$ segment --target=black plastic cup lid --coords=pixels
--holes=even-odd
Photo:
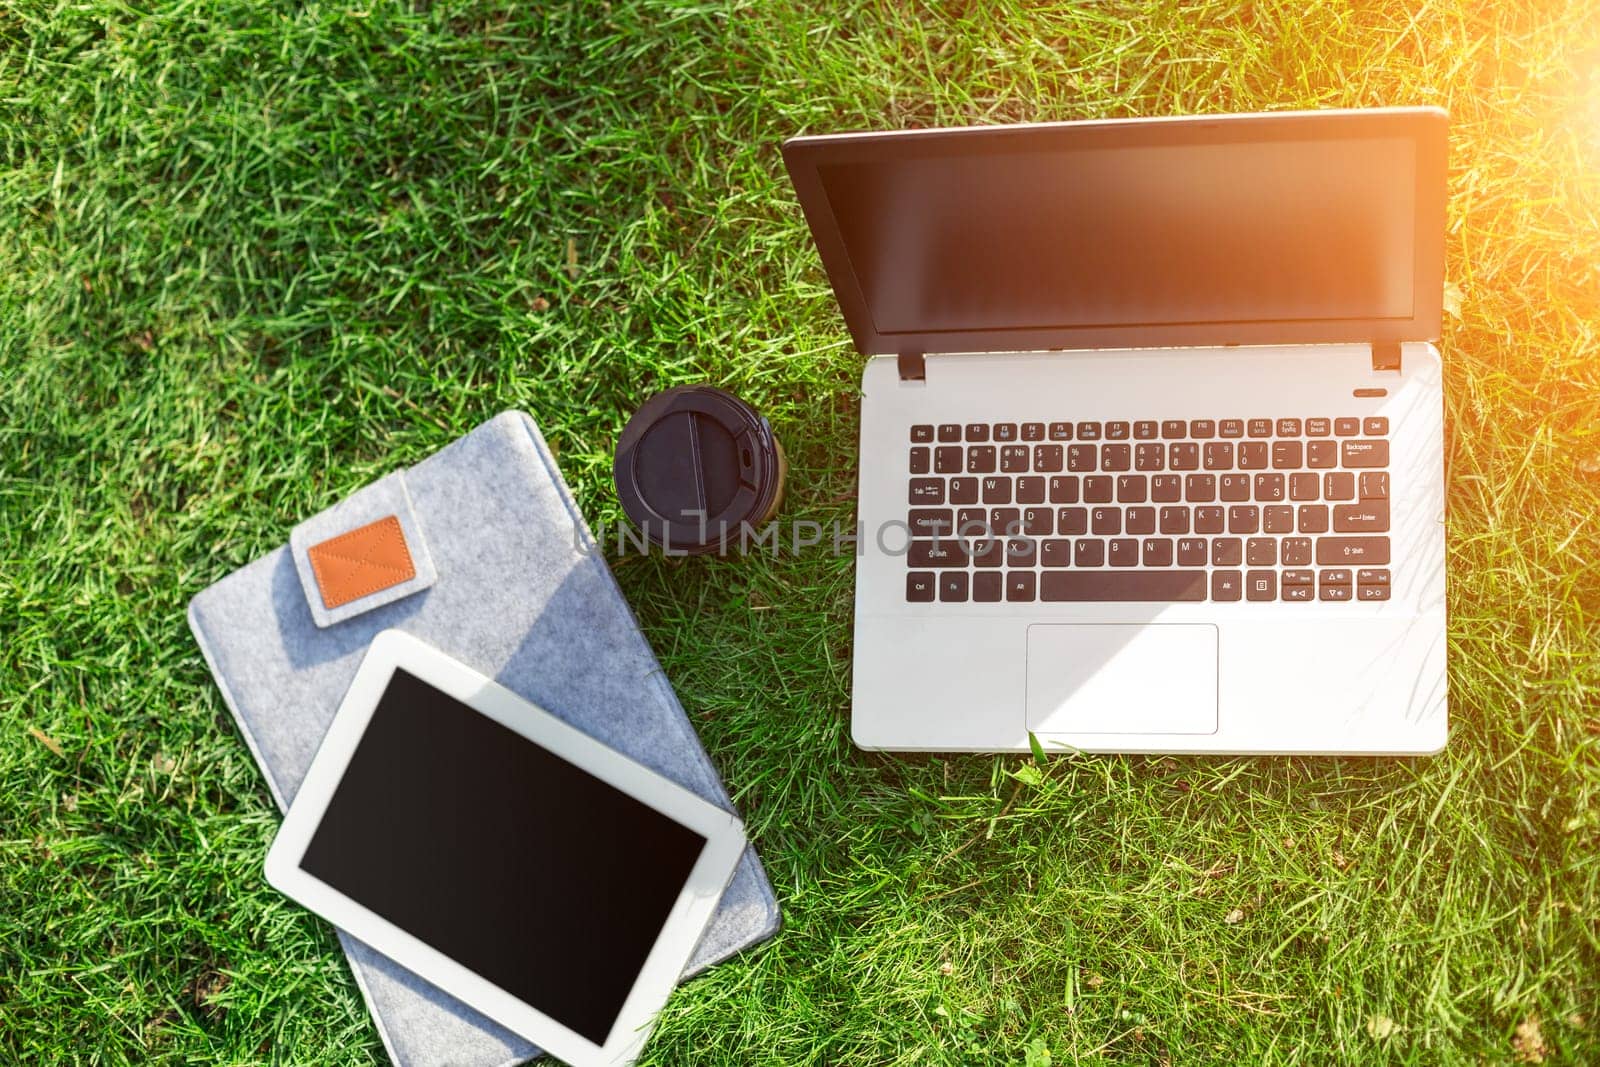
[[[653,543],[673,550],[693,553],[707,551],[738,538],[740,524],[764,522],[782,485],[778,445],[769,425],[752,407],[727,392],[708,386],[681,386],[653,396],[631,417],[619,440],[614,463],[614,477],[623,510]]]

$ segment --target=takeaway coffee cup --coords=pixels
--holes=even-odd
[[[718,550],[739,541],[741,523],[757,528],[775,514],[781,504],[787,470],[785,455],[768,422],[749,405],[727,392],[713,387],[696,385],[673,388],[649,398],[628,422],[619,441],[614,462],[614,477],[623,510],[650,542],[671,551],[695,554]]]

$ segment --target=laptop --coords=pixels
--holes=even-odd
[[[868,359],[862,384],[851,735],[860,747],[877,750],[1146,752],[1416,754],[1440,751],[1447,738],[1443,413],[1440,355],[1447,115],[1435,108],[1399,108],[1080,122],[796,137],[783,146],[785,162],[852,339]]]

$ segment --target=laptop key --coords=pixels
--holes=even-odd
[[[1218,534],[1223,532],[1225,527],[1225,509],[1220,506],[1202,506],[1194,509],[1194,533],[1199,534]]]
[[[1219,498],[1225,502],[1242,502],[1250,499],[1250,476],[1246,474],[1233,473],[1221,475],[1219,485]]]
[[[1324,475],[1323,494],[1324,498],[1331,501],[1340,501],[1355,499],[1355,480],[1352,474],[1345,472],[1330,472]]]
[[[1278,552],[1276,539],[1268,537],[1252,537],[1247,539],[1245,553],[1246,563],[1253,567],[1274,566],[1277,561]]]
[[[1340,418],[1335,420],[1334,431],[1338,437],[1356,436],[1360,431],[1360,420],[1355,418]]]
[[[1250,601],[1269,601],[1277,599],[1277,572],[1272,570],[1252,570],[1247,572],[1245,580],[1246,599]]]
[[[1363,568],[1357,570],[1355,577],[1357,583],[1362,585],[1373,584],[1390,585],[1390,572],[1385,569],[1375,569]]]
[[[1147,498],[1147,481],[1146,476],[1139,474],[1119,475],[1116,480],[1116,493],[1118,502],[1127,503],[1143,503]]]
[[[939,581],[939,600],[943,602],[965,602],[968,598],[968,574],[964,571],[954,571],[941,574]]]
[[[1171,567],[1174,561],[1172,540],[1167,538],[1146,538],[1141,545],[1143,549],[1141,562],[1144,567]]]
[[[1158,423],[1153,420],[1141,420],[1133,422],[1133,437],[1138,440],[1155,440],[1158,435]]]
[[[1331,419],[1325,418],[1308,418],[1305,422],[1305,434],[1310,437],[1328,437],[1331,432]]]
[[[1085,421],[1076,423],[1076,438],[1081,441],[1099,441],[1103,435],[1100,422]]]
[[[1040,576],[1040,599],[1049,602],[1193,602],[1206,600],[1206,572],[1172,570],[1150,571],[1044,571]]]
[[[1390,563],[1390,542],[1388,537],[1349,537],[1325,536],[1315,539],[1316,557],[1318,565],[1355,566],[1381,566]]]
[[[990,510],[987,521],[988,530],[995,535],[1010,537],[1020,533],[1022,526],[1022,512],[1020,508],[1006,507],[997,507]]]
[[[928,474],[930,470],[930,452],[928,447],[911,447],[909,457],[909,473],[916,475]]]
[[[1072,472],[1091,472],[1096,469],[1097,451],[1096,446],[1075,444],[1068,447],[1067,452],[1067,469]]]
[[[995,423],[992,428],[992,436],[994,441],[1004,443],[1017,441],[1018,436],[1018,429],[1015,423]]]
[[[1138,566],[1140,559],[1140,549],[1138,540],[1131,538],[1112,538],[1109,543],[1108,562],[1111,567],[1129,567]]]
[[[1113,478],[1108,475],[1090,475],[1083,478],[1083,498],[1086,503],[1110,503],[1113,499]]]
[[[1244,422],[1240,419],[1223,419],[1219,425],[1219,436],[1223,438],[1239,438],[1244,436]]]
[[[1236,534],[1254,534],[1259,528],[1259,509],[1253,505],[1231,505],[1228,510],[1228,519],[1229,533]]]
[[[1159,443],[1147,443],[1139,443],[1135,448],[1135,457],[1134,466],[1137,471],[1159,471],[1164,469],[1165,457],[1165,447]]]
[[[1163,420],[1161,424],[1161,436],[1165,439],[1181,439],[1187,435],[1187,423],[1183,420]]]
[[[1281,561],[1284,566],[1304,567],[1311,564],[1313,556],[1311,539],[1303,537],[1289,537],[1282,539],[1280,547],[1281,553]]]
[[[1284,475],[1277,473],[1262,473],[1254,476],[1254,499],[1259,502],[1273,502],[1280,501],[1284,498],[1285,488],[1285,480]]]
[[[1048,428],[1048,436],[1051,441],[1068,441],[1072,439],[1072,424],[1067,422],[1051,422]]]
[[[1368,468],[1389,466],[1389,452],[1387,440],[1359,440],[1342,442],[1341,455],[1342,465],[1346,468]]]
[[[990,435],[989,425],[985,423],[973,423],[965,425],[965,439],[970,443],[977,443],[988,442]]]
[[[1012,480],[1006,477],[989,476],[982,479],[981,483],[982,501],[987,504],[1005,504],[1010,503],[1012,496]]]
[[[1126,532],[1135,535],[1148,535],[1156,532],[1156,509],[1148,506],[1136,506],[1127,508],[1124,516]]]
[[[950,423],[938,425],[937,438],[939,442],[947,443],[958,442],[962,440],[962,428],[960,424]]]
[[[1091,528],[1093,533],[1100,536],[1114,535],[1121,532],[1121,509],[1113,507],[1097,507],[1091,510]]]
[[[1006,445],[1000,449],[1000,471],[1008,473],[1020,473],[1028,470],[1029,450],[1025,445]]]
[[[1331,440],[1313,440],[1308,443],[1306,454],[1306,466],[1313,469],[1331,468],[1337,465],[1338,455],[1338,442]]]
[[[1204,447],[1204,467],[1208,470],[1231,470],[1234,464],[1234,444],[1229,441],[1212,441],[1206,443]]]
[[[1021,439],[1025,442],[1036,442],[1045,440],[1046,429],[1045,424],[1041,422],[1022,423],[1021,430]]]
[[[1389,494],[1389,476],[1387,471],[1365,471],[1358,478],[1360,500],[1378,500],[1387,499]]]
[[[1280,437],[1298,437],[1301,432],[1301,421],[1297,418],[1279,418],[1276,422],[1276,434]]]
[[[1099,567],[1104,565],[1105,559],[1105,542],[1097,538],[1082,538],[1074,541],[1074,566],[1079,567]]]
[[[1014,537],[1008,539],[1006,543],[1006,564],[1010,567],[1032,567],[1036,565],[1038,553],[1037,542],[1028,538]]]
[[[1180,566],[1206,566],[1208,553],[1208,544],[1206,539],[1201,537],[1188,537],[1177,539],[1177,561]]]
[[[1033,469],[1042,473],[1049,473],[1062,471],[1064,466],[1064,447],[1059,444],[1039,444],[1034,447],[1033,454]]]
[[[1040,545],[1040,557],[1042,566],[1049,568],[1062,568],[1071,566],[1071,540],[1057,538],[1042,541]]]
[[[931,443],[934,438],[934,427],[930,424],[917,424],[910,427],[910,439],[912,443]]]
[[[976,504],[979,499],[979,480],[974,477],[954,477],[949,480],[949,503],[957,505]]]
[[[1003,587],[1003,579],[1001,573],[993,571],[974,573],[971,578],[972,601],[977,602],[998,602],[1002,599]]]
[[[992,445],[976,445],[968,447],[967,462],[967,473],[972,474],[983,474],[992,473],[996,470],[997,462],[997,448]]]
[[[1303,460],[1303,444],[1298,440],[1280,440],[1273,442],[1271,450],[1271,464],[1274,470],[1296,469],[1302,466]]]
[[[1077,503],[1079,499],[1080,482],[1076,476],[1068,475],[1059,475],[1048,478],[1048,494],[1050,502],[1056,504],[1068,504]]]
[[[1258,470],[1265,469],[1268,465],[1269,452],[1267,442],[1263,441],[1245,441],[1239,443],[1237,466],[1242,470]]]
[[[1320,479],[1316,474],[1307,472],[1300,472],[1289,475],[1289,498],[1294,501],[1315,500],[1318,495]]]
[[[1356,599],[1360,601],[1387,601],[1390,597],[1390,587],[1386,585],[1363,585],[1357,584],[1356,589],[1357,595]]]
[[[954,538],[944,538],[935,540],[914,540],[910,542],[907,555],[908,565],[918,568],[949,568],[958,567],[965,568],[969,563],[968,553],[962,542]]]
[[[1083,507],[1066,507],[1058,509],[1056,519],[1058,532],[1063,535],[1082,535],[1088,533],[1088,509]]]
[[[1109,443],[1102,446],[1101,459],[1101,470],[1113,472],[1130,470],[1131,465],[1131,447],[1126,444]]]
[[[906,588],[906,601],[911,602],[932,602],[935,598],[935,591],[936,585],[935,576],[930,572],[912,572],[907,575]]]
[[[1212,565],[1222,567],[1239,566],[1243,560],[1241,539],[1236,537],[1213,538],[1211,546]]]
[[[1047,536],[1054,532],[1054,509],[1047,507],[1028,507],[1023,510],[1022,517],[1022,532],[1030,537]]]
[[[1205,439],[1214,437],[1216,432],[1216,424],[1214,420],[1206,419],[1199,419],[1190,421],[1189,430],[1190,436],[1199,439]]]
[[[1190,525],[1190,513],[1188,507],[1178,506],[1162,506],[1159,513],[1159,526],[1161,534],[1170,535],[1181,535],[1189,533]]]
[[[1239,570],[1216,570],[1211,573],[1211,600],[1222,602],[1233,602],[1241,599],[1243,576]]]
[[[1365,418],[1363,425],[1363,433],[1369,436],[1381,436],[1388,433],[1389,426],[1387,417],[1376,416]]]
[[[1390,524],[1390,510],[1387,500],[1367,500],[1354,504],[1336,506],[1333,510],[1333,532],[1338,533],[1379,533],[1388,531]]]
[[[1216,499],[1217,478],[1214,474],[1189,474],[1185,476],[1185,499],[1191,503],[1209,503]]]
[[[1262,528],[1264,533],[1271,534],[1285,534],[1295,532],[1295,515],[1294,508],[1289,505],[1268,505],[1263,508],[1262,515]]]
[[[971,542],[972,562],[975,567],[992,569],[1001,567],[1005,560],[1005,539],[998,537],[990,537],[984,540]]]
[[[944,445],[936,447],[934,455],[936,473],[951,475],[962,473],[965,456],[963,448],[958,445]]]
[[[1253,418],[1247,422],[1247,433],[1252,438],[1267,438],[1272,436],[1273,430],[1273,419]]]
[[[1175,442],[1169,446],[1169,469],[1176,471],[1187,471],[1199,469],[1200,464],[1199,443],[1190,441],[1188,442]]]
[[[931,509],[911,509],[908,518],[908,526],[913,537],[932,537],[951,536],[954,531],[953,512],[949,508]]]
[[[1159,503],[1172,503],[1181,500],[1183,483],[1182,476],[1174,474],[1162,475],[1157,474],[1151,477],[1150,500]]]
[[[1016,502],[1020,504],[1035,504],[1044,503],[1046,494],[1045,479],[1041,476],[1030,475],[1017,478],[1015,487],[1016,495]]]
[[[913,505],[940,505],[945,502],[944,497],[945,483],[943,478],[912,478],[909,485],[909,503]]]
[[[1128,439],[1130,435],[1130,424],[1125,421],[1107,421],[1105,425],[1105,436],[1107,440],[1115,441]]]

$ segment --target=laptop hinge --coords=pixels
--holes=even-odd
[[[900,352],[897,357],[898,372],[901,381],[916,380],[925,380],[926,375],[924,354],[919,352]]]
[[[1372,343],[1372,370],[1377,371],[1401,371],[1401,348],[1399,342],[1393,341]]]

